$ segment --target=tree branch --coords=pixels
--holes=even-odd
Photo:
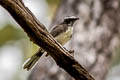
[[[50,35],[43,24],[42,24],[38,21],[27,7],[25,7],[25,6],[21,0],[0,0],[0,5],[6,9],[16,21],[24,30],[30,38],[30,40],[31,40],[42,48],[50,54],[59,66],[63,68],[65,70],[72,76],[77,80],[94,80],[92,76],[75,60],[66,49],[65,49]]]

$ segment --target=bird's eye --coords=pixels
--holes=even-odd
[[[72,26],[73,23],[71,21],[67,23],[69,24],[67,25]]]

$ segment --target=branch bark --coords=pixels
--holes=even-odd
[[[77,80],[94,80],[94,79],[80,64],[71,56],[69,52],[65,49],[55,40],[54,39],[48,32],[43,24],[42,24],[38,21],[27,7],[25,7],[25,6],[21,0],[0,0],[0,5],[6,9],[16,21],[24,30],[30,38],[30,40],[31,40],[45,50],[51,55],[58,65],[64,69],[66,71],[73,77]]]
[[[50,27],[52,27],[59,23],[65,16],[71,16],[73,15],[81,18],[80,19],[74,26],[74,34],[73,34],[71,42],[68,46],[68,48],[76,49],[74,55],[77,61],[86,69],[87,69],[96,80],[105,80],[107,74],[110,69],[111,64],[113,56],[116,55],[115,52],[114,52],[119,45],[120,37],[119,38],[120,30],[120,22],[119,24],[120,18],[120,0],[61,0],[60,4],[57,9],[56,14],[55,12],[54,18]],[[50,77],[52,72],[49,70],[52,70],[48,68],[47,70],[49,74],[48,75],[44,77],[44,79],[48,78],[50,80],[61,80],[61,75],[63,76],[65,80],[72,80],[72,78],[66,73],[62,70],[57,68],[55,65],[54,61],[49,58],[49,62],[44,63],[44,67],[40,60],[39,63],[33,70],[30,76],[31,80],[35,80],[33,79],[39,80],[43,77],[36,74],[40,74],[44,75],[46,72],[47,71],[40,72],[42,71],[38,71],[38,69],[46,67],[48,63],[51,63],[52,67],[56,68],[56,73],[55,71],[53,76],[52,74],[52,78]],[[41,60],[45,60],[43,57]]]
[[[82,65],[93,75],[96,80],[105,80],[105,79],[110,67],[113,55],[115,55],[114,51],[119,44],[119,40],[120,40],[119,36],[120,32],[120,22],[119,24],[120,18],[120,0],[91,0],[93,1],[86,0],[88,1],[82,0],[61,0],[60,6],[58,8],[56,12],[56,14],[53,20],[52,26],[57,24],[58,22],[64,18],[64,16],[69,16],[74,15],[80,17],[80,22],[77,23],[74,27],[74,32],[71,43],[69,46],[69,47],[71,46],[74,50],[75,48],[75,56],[78,61]],[[92,60],[91,58],[92,56]],[[115,14],[117,15],[114,15]]]

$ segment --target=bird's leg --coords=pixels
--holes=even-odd
[[[69,50],[69,51],[64,47],[62,48],[66,49],[73,57],[74,55],[74,50]]]
[[[74,50],[69,50],[69,52],[73,57],[74,55]]]

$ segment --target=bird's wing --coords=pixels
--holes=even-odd
[[[66,24],[61,24],[57,26],[52,29],[51,32],[50,32],[53,37],[57,37],[55,36],[59,35],[67,30],[67,28],[68,28]]]

